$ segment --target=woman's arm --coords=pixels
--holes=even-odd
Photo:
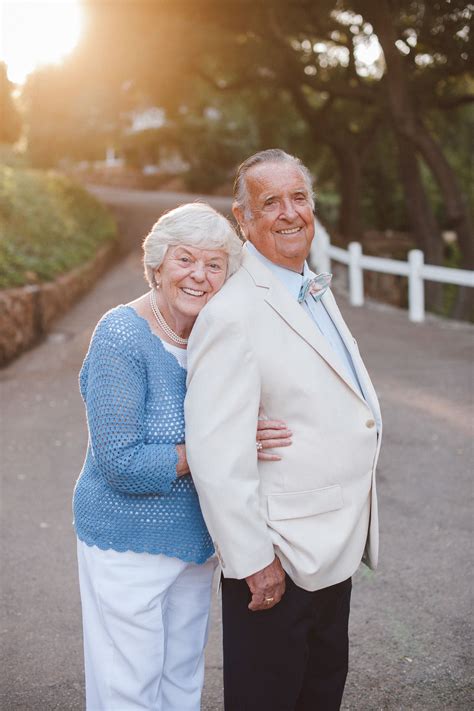
[[[178,474],[180,457],[175,444],[153,444],[145,442],[144,421],[146,390],[146,378],[145,369],[138,359],[119,344],[104,338],[101,334],[95,334],[88,358],[87,380],[84,384],[84,390],[91,447],[94,459],[100,472],[109,485],[123,493],[132,494],[168,494]]]
[[[257,425],[256,440],[257,453],[258,459],[265,461],[280,461],[282,457],[273,453],[267,453],[261,450],[290,446],[292,443],[291,437],[292,433],[287,427],[285,422],[278,420],[259,420]],[[178,477],[190,473],[186,455],[186,451],[184,443],[176,446],[178,454],[178,463],[176,469]]]

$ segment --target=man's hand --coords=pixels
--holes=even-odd
[[[247,577],[246,580],[252,594],[252,599],[248,606],[251,611],[267,610],[276,605],[281,599],[285,591],[285,573],[278,558],[276,556],[273,562],[261,570]]]

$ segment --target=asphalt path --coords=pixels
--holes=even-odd
[[[404,312],[371,304],[361,309],[350,308],[343,292],[337,297],[363,354],[379,394],[384,415],[385,435],[378,475],[378,487],[381,510],[381,562],[377,573],[363,568],[355,575],[351,621],[351,663],[342,709],[361,711],[459,710],[472,708],[472,542],[473,326],[433,319],[422,325],[410,324]],[[5,710],[66,711],[83,709],[83,678],[80,612],[71,510],[72,489],[82,465],[86,444],[85,418],[76,380],[95,323],[109,307],[126,302],[145,291],[138,247],[144,235],[163,209],[187,200],[189,196],[100,189],[95,191],[116,210],[128,256],[108,272],[87,296],[59,321],[43,343],[0,372],[1,422],[1,529],[0,708]],[[223,711],[218,603],[215,599],[202,711]],[[228,215],[229,202],[219,198],[213,202]]]

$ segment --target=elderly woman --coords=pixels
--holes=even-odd
[[[182,206],[162,216],[144,241],[144,263],[150,291],[131,303],[114,308],[103,317],[96,328],[80,374],[80,387],[87,411],[89,442],[85,462],[75,489],[73,506],[78,545],[79,574],[83,616],[87,709],[91,711],[129,711],[143,709],[162,711],[197,711],[200,707],[212,579],[215,563],[213,546],[204,522],[186,459],[183,407],[185,392],[187,339],[198,313],[240,265],[241,244],[229,222],[208,205],[196,203]],[[257,435],[258,449],[290,444],[290,436],[282,422],[260,423]],[[258,457],[276,459],[278,455],[258,451]]]

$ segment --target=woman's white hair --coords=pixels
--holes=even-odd
[[[156,286],[155,270],[160,267],[170,246],[190,246],[201,249],[210,250],[223,250],[228,256],[227,279],[240,267],[242,243],[230,222],[223,216],[206,203],[196,202],[182,205],[163,214],[153,226],[143,242],[144,255],[143,260],[146,279],[151,287]]]

